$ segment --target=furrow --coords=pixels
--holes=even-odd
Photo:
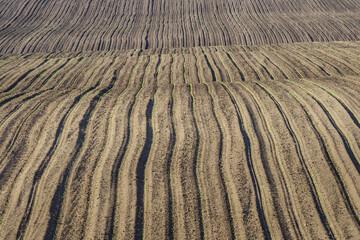
[[[58,225],[58,223],[63,206],[64,198],[66,194],[66,189],[68,184],[68,180],[72,170],[75,161],[79,156],[83,148],[84,143],[89,122],[91,119],[93,112],[101,98],[110,91],[113,87],[118,77],[113,77],[110,83],[107,87],[102,89],[96,96],[92,98],[90,104],[82,118],[79,124],[79,129],[75,149],[70,161],[67,165],[65,169],[63,174],[59,180],[59,183],[52,198],[50,208],[51,213],[52,213],[48,223],[44,238],[51,238],[56,236]]]
[[[266,92],[269,97],[270,97],[276,106],[278,111],[279,111],[284,121],[294,143],[296,149],[297,155],[306,174],[307,179],[311,188],[311,192],[316,205],[316,207],[320,216],[321,216],[321,220],[325,227],[330,238],[335,238],[335,235],[334,230],[329,221],[323,206],[316,186],[311,173],[305,161],[297,136],[294,131],[290,124],[289,120],[278,101],[275,98],[264,86],[259,83],[256,83],[262,90]]]
[[[245,129],[243,121],[239,108],[235,99],[233,95],[226,85],[222,83],[222,85],[230,98],[235,107],[241,132],[245,145],[246,158],[247,164],[250,170],[251,178],[253,185],[256,197],[256,203],[259,217],[264,235],[266,239],[272,239],[271,234],[267,220],[266,211],[263,205],[263,198],[259,182],[259,178],[253,163],[250,141],[249,137]]]

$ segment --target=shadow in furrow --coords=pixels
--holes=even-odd
[[[145,173],[145,169],[152,143],[153,137],[153,131],[151,122],[154,100],[150,99],[147,105],[146,114],[146,137],[145,144],[142,151],[140,156],[138,162],[136,169],[136,187],[137,185],[136,194],[137,195],[136,202],[136,208],[135,231],[135,239],[143,239],[144,214],[144,189]]]
[[[220,175],[221,184],[225,194],[225,202],[227,213],[227,218],[229,222],[230,226],[231,235],[231,239],[236,239],[236,236],[233,219],[231,215],[231,208],[230,199],[227,187],[222,164],[223,164],[223,149],[224,141],[223,143],[224,135],[219,120],[215,111],[214,102],[214,100],[210,92],[210,90],[208,87],[208,92],[211,98],[212,107],[212,111],[215,117],[215,118],[220,135],[219,144],[219,162],[218,164]]]
[[[202,52],[204,56],[206,62],[208,66],[208,68],[211,72],[212,77],[212,81],[215,82],[217,81],[215,72],[214,71],[211,65],[207,55],[205,53],[203,49],[201,49]]]
[[[167,180],[168,188],[168,195],[169,199],[168,204],[168,224],[167,235],[170,239],[174,239],[174,235],[173,230],[174,232],[173,207],[173,200],[171,188],[171,167],[172,159],[174,154],[174,150],[176,142],[176,136],[174,120],[174,100],[173,96],[171,100],[169,103],[169,108],[171,112],[171,125],[170,142],[170,146],[171,152],[168,157],[169,161],[167,163],[166,170],[168,177],[168,182]],[[173,91],[175,87],[176,86],[174,86]]]
[[[26,126],[26,122],[30,117],[32,115],[38,110],[42,103],[41,102],[37,104],[36,104],[32,110],[30,112],[17,126],[17,131],[9,142],[6,147],[7,151],[0,159],[0,164],[3,164],[5,160],[5,165],[0,173],[0,191],[4,187],[9,179],[8,175],[13,171],[13,167],[17,165],[18,160],[18,156],[21,155],[19,149],[15,150],[13,148],[16,142],[17,144],[23,145],[23,143],[20,139],[20,144],[19,142],[19,138],[21,139],[21,135],[25,133],[23,132],[22,131],[24,126]],[[34,117],[29,125],[30,126],[32,126],[31,122],[32,123],[36,122],[38,119],[38,117]],[[11,161],[7,161],[8,158]]]
[[[342,180],[339,172],[334,164],[332,159],[326,146],[326,144],[318,129],[316,127],[312,119],[301,102],[298,99],[294,98],[299,104],[305,113],[308,120],[321,145],[321,149],[332,172],[341,191],[341,195],[346,199],[345,203],[347,208],[354,218],[357,223],[359,228],[360,228],[360,220],[352,203],[349,195],[347,191],[346,192],[346,187],[343,181]]]
[[[321,203],[319,194],[317,191],[315,183],[308,168],[302,153],[300,145],[297,137],[293,129],[290,124],[289,120],[279,103],[271,93],[264,87],[260,83],[256,83],[270,98],[272,100],[280,114],[291,137],[295,146],[296,153],[300,161],[300,163],[305,174],[307,179],[315,206],[319,214],[321,222],[322,222],[330,239],[335,239],[334,233],[327,218],[326,214]]]
[[[283,235],[285,239],[291,239],[292,237],[289,230],[289,225],[287,225],[287,220],[284,213],[279,201],[280,197],[279,191],[283,191],[286,196],[285,200],[291,205],[291,201],[289,198],[286,183],[284,184],[286,189],[278,187],[275,179],[274,175],[271,170],[270,164],[266,157],[266,152],[265,145],[266,145],[264,137],[261,133],[261,128],[256,123],[255,119],[257,118],[255,114],[252,109],[248,106],[246,106],[250,118],[256,135],[260,145],[260,154],[265,171],[264,171],[269,183],[269,186],[272,193],[272,197],[276,215],[279,220],[279,224]],[[295,219],[295,215],[292,208],[288,209],[288,211],[293,221],[291,223],[297,237],[300,239],[302,238],[298,222]],[[269,134],[267,128],[264,130]],[[271,151],[276,152],[272,147]],[[271,141],[272,146],[275,144]]]
[[[46,91],[47,90],[45,90],[34,94],[24,99],[20,104],[16,105],[16,107],[9,112],[1,121],[0,119],[0,126],[14,113],[27,101],[32,99],[36,97]],[[20,97],[26,94],[27,93],[22,93],[24,94],[19,94],[15,96],[14,96],[10,99],[6,99],[6,100],[0,103],[0,107],[2,106],[8,102],[12,100]]]
[[[105,235],[105,239],[113,239],[115,234],[115,227],[116,207],[116,203],[118,195],[117,193],[118,185],[118,180],[120,171],[120,167],[122,163],[124,157],[129,143],[130,129],[130,118],[132,111],[133,108],[135,104],[135,101],[133,101],[129,109],[127,119],[127,127],[128,125],[127,131],[123,138],[122,144],[119,151],[118,152],[116,157],[115,162],[113,165],[111,173],[111,190],[113,193],[113,203],[111,215],[110,219],[107,224],[109,230]]]
[[[68,164],[62,176],[61,177],[51,202],[50,209],[50,217],[45,235],[45,239],[50,239],[54,237],[56,233],[57,225],[61,212],[62,204],[64,200],[65,190],[67,186],[68,179],[72,170],[73,165],[76,159],[80,153],[82,148],[84,144],[86,130],[91,118],[93,112],[97,104],[103,95],[104,95],[112,89],[117,79],[116,70],[112,79],[110,85],[103,89],[91,100],[90,104],[83,117],[79,124],[79,131],[78,136],[75,147],[75,151],[72,158]]]
[[[351,148],[349,143],[347,139],[342,131],[337,125],[333,118],[326,108],[318,99],[313,96],[310,95],[317,103],[321,108],[324,112],[330,121],[333,126],[336,130],[340,136],[342,140],[346,150],[356,169],[359,174],[360,172],[360,166],[359,162]]]
[[[199,129],[195,114],[195,101],[192,90],[192,85],[190,84],[191,105],[192,109],[191,109],[193,117],[194,124],[196,129],[196,143],[194,156],[193,165],[193,175],[195,179],[195,183],[197,191],[198,199],[197,197],[198,207],[199,223],[200,235],[200,239],[204,239],[205,238],[205,234],[203,220],[202,206],[201,195],[199,180],[197,172],[198,166],[198,161],[200,142],[200,136]]]
[[[24,79],[32,72],[38,68],[43,65],[48,61],[49,61],[49,59],[45,59],[42,63],[37,66],[36,67],[29,70],[18,78],[14,83],[1,93],[5,93],[10,91],[14,88]]]
[[[244,126],[243,121],[240,110],[238,106],[234,97],[227,87],[222,84],[221,84],[227,93],[231,100],[235,108],[241,132],[245,146],[245,151],[247,163],[249,168],[252,182],[254,186],[254,189],[256,197],[256,203],[258,214],[263,232],[266,239],[271,239],[271,235],[268,224],[266,220],[265,214],[262,202],[261,192],[258,180],[255,171],[253,164],[253,161],[251,151],[251,144],[250,139],[246,131]]]
[[[61,65],[50,74],[47,78],[41,85],[38,89],[41,89],[53,76],[63,68],[70,62],[71,58],[68,58],[66,61],[66,62]],[[78,60],[78,62],[82,61],[83,59],[83,57],[80,57]],[[50,90],[54,89],[56,85],[55,86],[50,88],[49,90]]]
[[[223,51],[227,56],[230,60],[231,62],[236,68],[240,76],[242,81],[245,81],[245,78],[243,72],[239,69],[237,65],[234,61],[232,57],[231,58],[230,54],[225,51]]]
[[[47,78],[37,90],[39,90],[46,84],[48,80],[67,64],[71,59],[69,57],[65,63],[60,66],[47,77]],[[4,100],[1,102],[0,103],[0,107],[7,103],[24,95],[30,93],[28,92],[23,92]],[[48,89],[44,90],[34,94],[27,98],[23,100],[21,104],[22,104],[26,101],[35,97],[41,94],[41,93],[49,91],[54,90],[55,86],[52,87]],[[36,78],[31,81],[31,83],[24,89],[27,89],[36,79],[40,77],[41,73],[43,73],[45,70],[33,78]],[[79,58],[79,63],[82,59],[84,58]],[[28,74],[24,77],[22,78],[25,78]],[[16,109],[15,112],[17,109],[16,107]]]
[[[23,235],[25,232],[34,204],[35,197],[38,189],[38,185],[41,178],[53,155],[54,154],[62,135],[65,124],[68,116],[77,103],[81,100],[81,98],[89,92],[95,89],[100,83],[100,82],[95,86],[90,88],[81,94],[77,96],[72,104],[61,120],[58,127],[56,132],[54,141],[52,145],[46,155],[44,159],[35,173],[33,180],[32,188],[31,188],[29,197],[25,213],[22,219],[19,227],[17,233],[17,239],[23,239]]]
[[[346,111],[354,123],[358,128],[360,128],[360,124],[358,120],[354,114],[347,106],[342,100],[333,94],[332,93],[328,93],[337,100],[342,106]]]

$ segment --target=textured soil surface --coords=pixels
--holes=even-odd
[[[175,1],[86,1],[0,0],[0,239],[256,239],[358,239],[360,232],[360,46],[360,3],[356,1],[279,0]]]

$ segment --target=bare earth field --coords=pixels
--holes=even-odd
[[[123,1],[105,0],[99,1],[0,0],[0,239],[281,239],[359,239],[360,233],[360,2],[355,0],[255,0]]]
[[[360,40],[360,0],[175,0],[55,0],[0,0],[0,53],[15,53],[69,51],[122,50],[134,49],[163,48],[221,45],[251,45],[319,41],[333,41]]]

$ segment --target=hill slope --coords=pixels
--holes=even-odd
[[[253,46],[207,47],[99,52],[44,53],[6,55],[0,58],[0,239],[74,239],[171,238],[186,239],[275,238],[321,239],[334,238],[345,239],[356,238],[360,232],[360,178],[360,122],[359,42],[340,42],[336,43],[311,43]]]
[[[224,0],[192,0],[188,1],[142,0],[112,0],[92,1],[78,0],[74,1],[62,0],[53,1],[33,0],[0,0],[0,54],[12,53],[49,52],[141,49],[229,45],[250,45],[322,41],[337,41],[360,40],[360,2],[355,0]]]

